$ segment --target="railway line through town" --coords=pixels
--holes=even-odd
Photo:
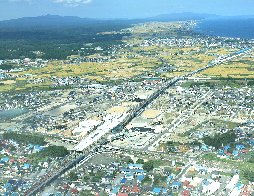
[[[186,80],[187,78],[199,73],[203,72],[205,70],[231,60],[249,52],[253,50],[250,48],[246,48],[234,53],[224,56],[218,58],[204,67],[194,71],[190,73],[188,73],[183,76],[177,77],[163,84],[160,89],[155,92],[144,101],[134,110],[129,114],[118,124],[107,131],[98,138],[97,137],[97,141],[92,142],[91,145],[85,148],[78,148],[78,151],[82,153],[76,157],[73,157],[73,159],[66,163],[62,163],[62,167],[59,170],[46,175],[46,176],[33,185],[24,195],[31,196],[35,195],[39,192],[45,187],[47,186],[67,171],[71,169],[85,159],[91,154],[98,150],[98,146],[104,145],[104,142],[100,141],[105,137],[105,135],[109,134],[114,131],[118,130],[122,130],[125,126],[144,111],[146,107],[150,104],[162,94],[169,88],[174,85],[178,82],[182,80]],[[83,142],[85,141],[81,141],[81,143]]]

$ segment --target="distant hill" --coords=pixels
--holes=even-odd
[[[28,17],[0,22],[0,59],[6,59],[19,58],[23,56],[35,59],[36,55],[33,51],[40,51],[45,54],[41,58],[52,59],[66,59],[67,56],[78,54],[78,50],[88,43],[93,43],[101,46],[108,47],[112,45],[121,43],[123,37],[129,34],[97,34],[101,32],[118,31],[131,26],[132,22],[127,20],[123,21],[117,20],[116,21],[110,20],[98,20],[67,16],[65,17],[61,16],[47,15],[46,16],[32,17]],[[95,52],[92,48],[86,51],[91,54]]]
[[[0,28],[16,28],[14,29],[33,27],[33,28],[54,27],[80,26],[85,25],[108,23],[120,24],[123,23],[132,23],[152,21],[175,21],[194,20],[198,20],[217,17],[216,15],[206,14],[201,14],[189,13],[185,12],[187,13],[182,13],[170,14],[160,15],[153,17],[141,19],[135,19],[131,20],[125,19],[110,19],[104,20],[100,19],[82,18],[74,16],[65,16],[51,15],[47,15],[35,17],[27,17],[16,19],[1,21],[0,22]]]
[[[52,27],[71,26],[77,26],[85,24],[89,24],[98,22],[100,22],[94,19],[82,18],[81,18],[73,16],[68,16],[48,15],[44,15],[46,16],[31,17],[27,17],[16,19],[1,21],[0,22],[0,27],[8,28],[16,28],[35,27]]]
[[[212,14],[202,14],[187,12],[183,13],[165,14],[147,18],[139,19],[134,19],[130,20],[126,19],[102,19],[82,18],[74,16],[68,16],[50,15],[46,15],[35,17],[27,17],[2,21],[0,21],[0,28],[16,28],[14,29],[22,28],[35,27],[39,28],[46,27],[66,27],[87,25],[98,24],[104,24],[108,23],[115,24],[126,24],[143,22],[152,21],[158,21],[162,22],[173,21],[198,20],[209,19],[241,19],[254,18],[254,15],[238,16],[220,16]]]
[[[0,59],[10,59],[24,57],[35,58],[36,54],[32,51],[40,51],[44,54],[40,58],[53,59],[66,59],[66,56],[78,54],[78,50],[84,47],[84,44],[91,43],[102,46],[106,48],[113,46],[111,45],[122,43],[122,38],[129,35],[128,33],[122,34],[97,34],[101,32],[118,31],[122,29],[131,27],[133,24],[154,21],[164,22],[171,21],[199,20],[206,21],[212,21],[213,26],[208,23],[207,27],[212,28],[211,31],[219,31],[218,27],[225,27],[227,31],[231,31],[228,25],[230,25],[242,31],[247,32],[251,35],[253,34],[252,30],[249,26],[251,21],[246,22],[242,21],[235,23],[233,20],[229,22],[222,22],[230,18],[234,19],[245,18],[254,18],[253,16],[225,17],[207,14],[181,13],[177,14],[172,14],[162,15],[144,19],[138,19],[134,20],[122,19],[113,20],[113,19],[104,20],[74,17],[72,16],[67,16],[47,15],[35,17],[28,17],[3,21],[0,21]],[[92,54],[96,51],[88,48],[86,52]],[[210,32],[210,30],[205,27],[204,32]],[[238,28],[241,23],[243,28]],[[217,20],[214,22],[211,19]],[[212,33],[207,33],[212,35]],[[220,23],[216,22],[221,21]]]

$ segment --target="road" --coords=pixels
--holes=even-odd
[[[82,149],[85,150],[89,149],[95,144],[100,145],[99,141],[107,134],[108,134],[115,129],[122,129],[133,119],[143,112],[148,105],[156,99],[162,94],[169,88],[174,85],[180,80],[184,80],[188,77],[190,77],[203,71],[210,68],[220,64],[231,60],[251,51],[252,49],[247,48],[226,56],[225,55],[218,58],[204,67],[199,69],[180,77],[177,77],[167,82],[161,86],[162,87],[150,96],[138,107],[130,114],[125,118],[117,125],[113,127],[109,130],[109,128],[107,132],[106,131],[97,138],[98,139],[89,145],[90,146],[85,145],[86,148]],[[35,195],[43,188],[51,183],[61,175],[75,166],[82,161],[88,157],[87,156],[92,153],[84,154],[83,154],[79,156],[73,160],[65,164],[61,164],[64,166],[57,171],[53,173],[47,174],[42,180],[37,182],[34,186],[25,193],[25,195],[30,196]],[[97,147],[93,147],[94,150],[98,148]],[[95,152],[92,150],[89,151],[93,153]],[[177,122],[180,123],[180,121]]]
[[[121,130],[132,120],[136,117],[140,115],[145,109],[145,108],[162,94],[169,88],[174,85],[181,80],[185,80],[187,78],[204,71],[205,70],[220,64],[231,60],[251,51],[253,49],[247,48],[242,50],[241,50],[228,55],[224,55],[217,58],[204,67],[189,73],[185,74],[184,76],[178,77],[177,77],[162,84],[161,88],[156,91],[151,95],[144,101],[135,109],[130,113],[126,115],[126,117],[122,119],[119,123],[118,118],[114,120],[118,121],[117,124],[104,126],[102,130],[98,133],[96,131],[90,136],[92,140],[92,142],[86,138],[79,143],[75,148],[76,151],[82,151],[88,148],[95,143],[99,142],[101,139],[114,130]],[[96,133],[95,137],[91,136]],[[113,124],[113,122],[110,123]],[[109,128],[106,127],[108,126]]]
[[[203,103],[209,99],[212,95],[211,91],[208,92],[192,104],[190,108],[182,113],[176,118],[173,120],[165,131],[157,135],[150,144],[148,144],[142,149],[147,150],[148,150],[149,146],[158,146],[159,142],[165,138],[164,135],[168,133],[172,133],[184,122],[189,118],[192,113],[193,112]]]

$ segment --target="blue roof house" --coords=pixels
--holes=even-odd
[[[11,180],[8,180],[8,183],[12,184],[10,185],[14,185],[18,182],[17,181],[13,179],[9,179]]]
[[[175,174],[172,174],[168,176],[167,179],[167,185],[169,185],[170,181],[171,181],[175,178]]]
[[[137,178],[137,182],[140,183],[144,180],[145,176],[146,175],[141,174],[143,175],[138,175]]]
[[[27,149],[33,149],[34,147],[34,145],[32,144],[28,144]]]
[[[155,187],[152,191],[153,194],[155,195],[159,195],[161,192],[161,188]]]
[[[201,149],[203,151],[209,151],[209,146],[204,144],[202,144]]]
[[[129,180],[133,180],[134,178],[134,173],[127,173],[125,176],[126,179]]]
[[[124,184],[125,184],[127,180],[127,178],[122,178],[121,182],[119,183]]]
[[[2,159],[1,157],[1,162],[7,163],[9,160],[9,158],[7,157],[3,157]]]
[[[218,155],[224,155],[224,150],[220,149],[218,151]]]
[[[11,192],[9,191],[10,192],[6,192],[5,191],[4,196],[10,196]]]
[[[4,186],[5,190],[8,191],[12,191],[13,189],[13,187],[10,183],[6,183]]]
[[[238,150],[242,150],[245,149],[245,146],[241,144],[240,145],[236,145],[236,147],[234,147]]]
[[[235,187],[240,191],[244,185],[243,184],[237,183]]]
[[[168,192],[167,189],[163,188],[162,190],[162,194],[166,194]]]
[[[250,145],[254,146],[254,140],[251,140],[249,141]]]
[[[24,168],[25,170],[30,168],[31,165],[27,163],[26,162],[23,166],[23,170]]]
[[[228,151],[226,150],[230,149],[230,146],[225,146],[224,145],[223,150]]]
[[[173,190],[174,189],[177,189],[178,190],[181,186],[182,183],[177,181],[174,181],[171,186]]]
[[[134,169],[137,170],[135,169],[142,170],[143,168],[143,164],[128,164],[128,168],[130,169]]]
[[[115,186],[109,195],[112,196],[116,196],[120,189],[120,186],[117,186],[116,188]]]
[[[232,154],[234,155],[232,156],[238,156],[239,155],[239,151],[238,150],[234,150]]]
[[[35,154],[37,152],[39,152],[44,149],[42,146],[36,145],[34,146],[34,150]]]
[[[202,181],[203,186],[208,186],[212,183],[210,182],[206,179]]]

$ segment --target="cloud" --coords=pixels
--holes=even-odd
[[[75,7],[81,5],[87,4],[92,2],[92,0],[54,0],[55,3],[61,3],[68,6],[73,7]]]
[[[67,6],[74,7],[81,5],[87,4],[92,2],[92,0],[51,0],[52,2],[57,3],[63,4]],[[10,2],[27,2],[29,3],[37,1],[35,0],[7,0]]]

